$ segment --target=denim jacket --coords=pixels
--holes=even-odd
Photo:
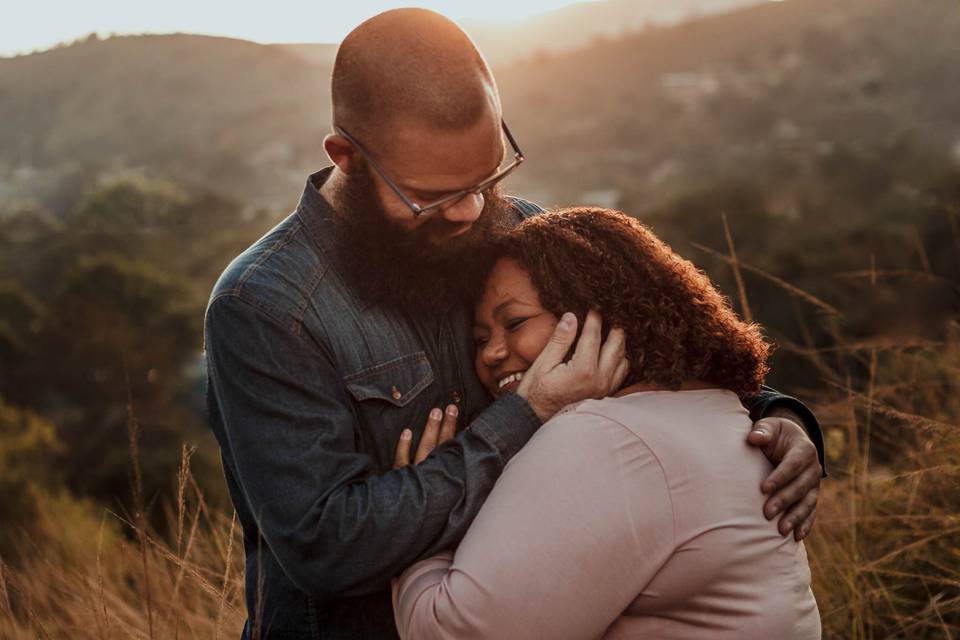
[[[470,310],[439,301],[425,301],[425,312],[418,317],[364,304],[346,285],[332,256],[334,212],[318,191],[330,169],[310,175],[297,210],[229,264],[212,291],[204,324],[208,378],[207,397],[211,425],[219,444],[227,484],[244,533],[248,617],[243,638],[396,638],[389,589],[391,579],[416,560],[458,544],[503,468],[541,424],[525,400],[513,393],[492,402],[474,374]],[[451,403],[460,406],[459,434],[418,465],[392,470],[394,452],[403,428],[413,429],[415,449],[429,409]],[[773,404],[784,404],[803,416],[820,452],[823,448],[815,418],[800,402],[766,389],[748,407],[757,418]],[[513,198],[517,222],[542,210],[529,202]]]

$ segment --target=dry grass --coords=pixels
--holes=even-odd
[[[189,472],[190,451],[185,448],[178,484],[178,503],[166,514],[173,525],[165,538],[148,527],[144,518],[104,511],[99,518],[93,506],[61,497],[44,500],[40,530],[24,538],[14,566],[3,564],[0,582],[0,637],[13,639],[58,638],[96,639],[121,638],[173,639],[239,637],[246,615],[243,601],[242,556],[235,551],[242,542],[233,517],[209,510]]]

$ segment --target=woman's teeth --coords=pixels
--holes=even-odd
[[[502,389],[506,385],[516,381],[520,381],[523,376],[523,372],[518,372],[507,376],[498,382],[498,389]]]

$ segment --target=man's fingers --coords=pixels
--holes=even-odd
[[[400,468],[409,464],[410,460],[410,452],[412,441],[412,433],[410,429],[404,429],[401,434],[399,442],[396,450],[393,468],[396,469]]]
[[[624,330],[616,326],[609,333],[600,350],[598,365],[598,371],[602,376],[611,377],[615,374],[622,361],[625,351],[625,344],[626,342]]]
[[[788,502],[784,502],[787,496],[783,492],[800,473],[806,468],[808,461],[801,454],[794,452],[789,452],[784,458],[768,476],[761,485],[761,492],[772,494],[764,506],[764,514],[769,519],[782,512],[800,496],[798,495]]]
[[[613,377],[611,387],[608,393],[609,395],[619,390],[623,384],[630,370],[630,365],[629,360],[625,357],[623,357],[618,365],[615,373]]]
[[[440,432],[441,419],[443,414],[439,408],[434,408],[430,413],[425,428],[418,445],[414,460],[415,464],[418,464],[429,455],[429,454],[437,445]]]
[[[571,313],[564,313],[557,324],[551,337],[547,344],[536,359],[531,368],[543,371],[549,371],[562,363],[576,336],[577,322],[576,316]]]
[[[438,445],[443,443],[453,438],[456,434],[457,420],[459,410],[456,405],[452,404],[446,407],[440,430]]]
[[[574,351],[572,362],[576,365],[585,365],[592,371],[597,366],[601,343],[601,327],[602,323],[600,313],[591,309],[587,314],[581,334]]]
[[[807,517],[800,526],[794,529],[795,540],[800,541],[806,538],[809,534],[812,528],[816,514],[816,505],[814,505]]]
[[[782,535],[793,534],[796,539],[798,539],[800,525],[804,523],[807,518],[816,507],[818,490],[814,489],[805,495],[785,513],[778,523],[778,529]]]
[[[764,514],[769,520],[780,514],[787,512],[796,504],[806,497],[809,492],[814,491],[819,487],[820,479],[820,471],[809,467],[804,467],[802,471],[792,480],[768,498],[764,505]]]

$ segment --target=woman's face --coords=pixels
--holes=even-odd
[[[558,318],[541,306],[538,293],[526,271],[514,259],[502,258],[496,264],[487,278],[482,298],[476,307],[474,320],[475,368],[480,381],[495,398],[516,390],[523,375],[549,341]]]

